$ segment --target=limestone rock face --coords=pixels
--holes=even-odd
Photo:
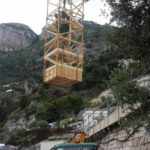
[[[45,27],[43,27],[42,30],[41,35],[40,33],[39,38],[42,42],[42,40],[45,40]],[[53,38],[53,35],[49,33],[47,33],[47,38],[51,38],[49,39]]]
[[[38,37],[28,26],[22,24],[16,23],[3,23],[5,24],[0,24],[0,51],[9,51],[20,50],[25,48],[31,45]]]

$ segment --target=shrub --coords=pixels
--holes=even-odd
[[[36,128],[44,128],[48,127],[48,122],[44,120],[38,120],[40,121],[35,121],[29,124],[28,127],[29,128],[31,129]]]
[[[27,107],[30,103],[29,97],[27,96],[22,96],[20,100],[20,105],[21,109],[23,109]]]
[[[65,126],[65,127],[70,123],[72,123],[78,121],[74,118],[69,118],[65,119],[60,122],[60,126]]]
[[[26,117],[28,117],[33,114],[36,113],[36,106],[37,105],[33,104],[32,105],[26,108],[25,111]]]
[[[81,97],[76,95],[66,95],[68,96],[63,96],[55,100],[48,103],[47,101],[45,104],[45,109],[44,109],[40,112],[37,113],[36,116],[39,120],[39,118],[41,119],[45,119],[51,122],[66,118],[70,113],[74,113],[74,114],[78,113],[81,108],[82,108],[82,103],[83,105]]]
[[[6,141],[6,144],[9,145],[19,145],[21,142],[20,136],[21,137],[25,136],[26,130],[24,129],[19,129],[17,130],[11,134],[10,138]]]

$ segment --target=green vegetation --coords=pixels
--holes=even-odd
[[[106,53],[100,56],[98,60],[85,63],[83,67],[84,67],[83,78],[83,82],[79,83],[74,86],[74,89],[78,90],[90,88],[96,87],[101,91],[106,89],[106,85],[105,81],[109,79],[109,76],[111,72],[114,68],[118,66],[118,63],[121,58],[122,58],[121,53],[120,55],[118,51],[115,51],[111,50]]]
[[[117,100],[111,97],[106,97],[108,98],[102,97],[102,101],[100,102],[99,107],[101,109],[103,109],[107,107],[108,108],[110,108],[114,106],[117,106]]]
[[[30,103],[30,101],[28,97],[29,96],[22,96],[20,100],[20,105],[21,109],[23,109],[27,107]]]
[[[19,137],[24,137],[26,132],[26,130],[24,129],[19,129],[17,130],[11,134],[11,136],[7,142],[6,143],[6,144],[19,145],[22,141],[23,140]]]
[[[23,146],[31,146],[29,145],[34,144],[44,140],[48,139],[49,136],[58,135],[66,133],[70,131],[72,129],[70,128],[53,128],[55,129],[51,128],[37,128],[27,131],[24,129],[19,129],[11,133],[10,137],[7,141],[6,144],[9,145],[17,145],[22,147]]]
[[[31,104],[30,106],[25,109],[25,115],[27,118],[33,114],[35,114],[37,111],[38,105],[36,104]]]
[[[48,122],[47,122],[44,120],[38,120],[40,121],[35,121],[29,124],[28,127],[29,129],[38,128],[44,128],[48,127]]]
[[[149,45],[150,39],[150,5],[149,1],[145,0],[138,1],[132,0],[128,0],[124,1],[120,0],[107,0],[107,2],[111,8],[111,16],[112,14],[111,22],[116,22],[120,28],[115,27],[108,31],[108,35],[109,41],[114,45],[115,45],[119,52],[123,57],[121,57],[127,60],[127,61],[132,60],[134,63],[128,65],[128,66],[124,64],[120,67],[115,66],[110,72],[109,77],[105,80],[108,88],[111,88],[115,99],[123,108],[125,105],[129,107],[128,108],[133,110],[133,113],[126,118],[122,120],[121,125],[126,127],[128,123],[128,128],[133,126],[137,127],[142,122],[146,122],[150,120],[149,115],[149,110],[148,105],[149,107],[150,92],[147,87],[140,87],[137,83],[138,78],[150,73],[149,67],[150,63],[149,59],[150,57],[150,49]],[[139,109],[134,110],[134,106],[140,105]],[[105,101],[101,103],[102,107],[106,107]],[[90,75],[88,79],[90,79],[94,83],[91,79]],[[89,47],[92,45],[88,45]],[[96,78],[91,78],[94,79]]]
[[[61,126],[68,127],[66,126],[70,123],[73,123],[77,121],[76,119],[72,118],[66,118],[68,119],[61,120],[60,125]]]
[[[137,83],[138,78],[149,73],[149,64],[150,53],[149,49],[150,33],[150,10],[149,12],[150,7],[149,2],[146,0],[137,1],[131,0],[124,1],[120,0],[106,0],[112,9],[111,13],[112,17],[111,21],[113,22],[115,21],[121,28],[116,28],[109,33],[110,41],[118,47],[119,51],[123,54],[124,58],[132,60],[134,62],[125,67],[116,68],[110,75],[110,81],[108,81],[108,86],[112,91],[116,100],[123,106],[126,105],[130,109],[134,110],[132,114],[129,117],[122,120],[122,125],[129,124],[129,126],[138,126],[142,122],[149,121],[149,108],[147,107],[149,104],[150,92],[147,87],[140,87]],[[139,108],[135,110],[133,107],[139,105],[137,104],[141,104]]]
[[[116,44],[115,45],[119,46],[120,50],[124,53],[125,56],[132,58],[136,60],[144,61],[149,64],[150,52],[149,44],[150,38],[150,34],[149,36],[150,30],[150,10],[149,12],[150,6],[148,0],[134,1],[136,0],[128,0],[124,1],[120,0],[107,0],[108,3],[112,9],[111,13],[112,17],[111,22],[115,21],[120,27],[121,28],[117,28],[113,35],[113,39],[112,42]]]
[[[15,51],[11,52],[0,52],[0,71],[0,85],[15,82],[27,80],[34,80],[37,82],[42,82],[42,75],[43,65],[42,61],[44,45],[44,41],[41,41],[37,40],[33,45],[29,47],[24,50]],[[85,23],[85,46],[89,44],[90,43],[92,48],[93,47],[96,46],[105,41],[106,41],[106,39],[105,32],[109,30],[110,27],[101,26],[97,24],[94,23],[93,22],[91,26],[91,22],[89,23]],[[94,25],[95,28],[93,28]],[[91,28],[92,25],[92,29]]]
[[[134,112],[125,119],[122,119],[123,122],[121,124],[125,125],[125,121],[128,128],[130,125],[130,127],[138,125],[142,122],[144,121],[148,121],[150,118],[149,119],[149,114],[150,108],[148,107],[150,103],[149,99],[150,97],[150,90],[146,87],[141,87],[137,84],[137,80],[139,79],[132,79],[131,76],[131,68],[129,67],[128,69],[124,68],[120,67],[122,68],[117,68],[112,72],[110,76],[110,80],[108,82],[108,87],[111,88],[114,97],[122,107],[126,106],[127,107],[133,111]]]
[[[0,58],[0,85],[8,83],[21,81],[28,82],[34,82],[38,83],[38,86],[33,86],[33,90],[31,94],[25,96],[25,90],[17,85],[12,88],[22,94],[19,98],[19,102],[12,102],[6,99],[0,107],[0,122],[2,122],[1,127],[8,118],[18,118],[20,114],[27,118],[34,114],[37,120],[29,125],[32,131],[27,133],[27,137],[25,131],[17,131],[11,135],[11,137],[8,141],[9,144],[13,144],[15,145],[23,141],[33,141],[30,139],[34,139],[35,135],[33,132],[37,135],[37,131],[42,130],[42,133],[45,133],[44,128],[47,127],[47,122],[50,122],[63,120],[61,124],[66,125],[69,121],[67,118],[77,113],[82,109],[91,105],[90,101],[92,88],[99,93],[107,88],[111,88],[115,99],[104,100],[103,98],[101,103],[94,106],[99,106],[101,109],[107,106],[111,107],[119,104],[123,107],[126,105],[134,111],[128,118],[122,119],[121,126],[125,126],[129,123],[132,127],[143,121],[149,121],[149,107],[150,92],[147,88],[141,87],[136,83],[136,79],[141,76],[145,75],[149,73],[150,55],[149,43],[150,39],[150,12],[149,10],[150,6],[148,1],[143,0],[139,3],[132,0],[123,1],[121,0],[106,0],[112,9],[112,21],[116,21],[119,27],[101,26],[91,22],[85,23],[85,48],[91,48],[96,47],[102,44],[110,44],[112,47],[107,51],[100,54],[98,59],[95,60],[89,57],[89,59],[85,59],[83,77],[83,82],[73,86],[68,93],[62,90],[58,90],[47,85],[42,85],[42,61],[44,41],[36,41],[32,46],[25,50],[5,53],[1,53]],[[129,59],[135,62],[126,66],[118,62],[122,59]],[[133,106],[140,104],[142,105],[136,111]],[[108,100],[110,104],[106,104]],[[97,52],[100,53],[101,49]]]
[[[41,81],[42,77],[41,75],[42,71],[42,61],[40,58],[43,54],[43,48],[44,42],[42,41],[38,41],[30,47],[24,50],[9,52],[4,52],[0,54],[0,80],[0,85],[9,83],[13,82],[26,80],[33,79],[39,82]]]
[[[73,115],[78,113],[82,109],[91,105],[90,101],[92,97],[96,97],[99,92],[107,88],[105,81],[109,79],[109,76],[111,72],[118,64],[119,59],[123,57],[119,54],[118,52],[116,56],[116,52],[113,48],[109,51],[101,54],[98,60],[94,60],[90,57],[91,61],[85,61],[84,66],[83,78],[83,82],[75,85],[67,92],[63,89],[59,89],[52,87],[48,85],[42,84],[42,72],[43,64],[42,66],[43,49],[44,41],[36,41],[33,45],[28,48],[24,50],[9,52],[1,52],[0,55],[0,85],[13,83],[15,82],[18,84],[12,84],[11,87],[14,91],[19,93],[17,102],[13,102],[9,100],[9,105],[6,101],[2,101],[5,103],[0,108],[0,122],[1,122],[0,126],[2,127],[8,119],[13,119],[17,120],[22,117],[28,120],[32,114],[36,117],[36,121],[31,124],[29,128],[37,128],[41,126],[40,123],[45,121],[44,125],[48,122],[58,121],[72,116]],[[108,42],[106,39],[107,37],[107,33],[113,28],[106,26],[101,26],[91,22],[87,22],[89,23],[85,23],[85,46],[91,48],[92,48],[100,44],[104,44]],[[32,94],[26,94],[26,91],[24,87],[25,82],[32,90]],[[3,92],[6,91],[2,88]],[[69,94],[73,92],[75,94]]]
[[[104,44],[104,43],[108,44],[107,35],[107,33],[113,29],[112,27],[105,25],[107,26],[100,25],[93,22],[86,22],[88,23],[84,23],[84,27],[85,31],[84,33],[85,45],[86,48],[91,48],[101,45],[99,44]]]
[[[116,100],[121,101],[121,103],[122,105],[127,104],[131,104],[129,105],[133,106],[133,104],[141,103],[142,101],[144,102],[148,100],[148,95],[144,92],[146,92],[146,88],[140,87],[136,84],[137,80],[131,80],[131,77],[130,70],[123,68],[116,68],[112,73],[110,76],[109,87],[111,88]]]
[[[4,98],[6,99],[2,99],[2,102],[0,108],[0,125],[4,123],[7,119],[10,114],[17,109],[19,105],[18,102],[14,102],[9,100],[9,98]]]
[[[79,112],[81,110],[83,102],[82,101],[81,97],[76,95],[66,95],[68,96],[63,96],[51,102],[45,102],[45,106],[43,110],[37,113],[36,117],[38,118],[36,119],[45,119],[49,121],[57,121],[65,118],[71,113],[75,114]]]

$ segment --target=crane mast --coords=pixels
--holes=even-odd
[[[82,66],[83,62],[84,38],[84,28],[82,23],[84,16],[84,0],[48,0],[47,3],[47,18],[45,30],[45,39],[44,62],[44,73],[43,77],[44,83],[52,84],[53,85],[65,87],[69,87],[78,82],[82,82],[82,74],[83,70]]]

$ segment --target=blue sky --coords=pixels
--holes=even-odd
[[[21,23],[25,24],[29,26],[38,34],[42,33],[41,32],[42,27],[44,27],[46,18],[46,1],[48,0],[0,0],[0,23],[5,23],[14,22]],[[102,16],[99,16],[100,12],[100,8],[102,9],[104,8],[109,9],[108,7],[104,7],[104,5],[103,0],[91,0],[91,1],[85,4],[85,20],[89,20],[94,21],[98,23],[103,24],[108,23],[108,21],[109,19]]]

